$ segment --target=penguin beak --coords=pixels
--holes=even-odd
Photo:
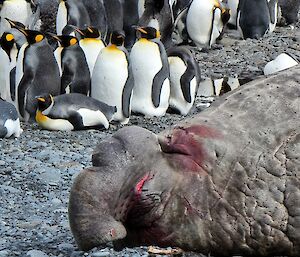
[[[48,32],[45,34],[47,34],[56,40],[60,42],[62,41],[58,35]]]
[[[136,30],[144,34],[148,34],[148,32],[142,27],[137,27]]]
[[[42,97],[36,97],[37,100],[41,102],[45,102],[46,100]]]
[[[77,27],[73,25],[67,25],[72,28],[76,31],[83,36],[84,36],[84,34],[81,29],[80,29]]]

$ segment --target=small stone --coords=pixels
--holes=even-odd
[[[69,251],[73,251],[75,247],[71,244],[67,243],[61,243],[63,244],[59,244],[58,247],[59,250]]]
[[[0,166],[3,166],[7,163],[5,161],[0,160]]]
[[[98,252],[92,253],[91,257],[106,257],[110,256],[110,252],[106,251],[100,251]]]
[[[45,253],[39,250],[31,250],[27,252],[26,256],[29,257],[47,257],[49,256]]]
[[[0,257],[6,257],[10,256],[10,252],[7,250],[3,250],[1,251],[0,252]]]
[[[52,198],[52,202],[51,200],[52,205],[57,206],[62,204],[60,203],[62,203],[60,199],[56,198],[54,198],[53,200]]]

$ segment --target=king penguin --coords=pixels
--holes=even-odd
[[[120,122],[124,124],[128,123],[131,109],[130,105],[133,86],[134,85],[128,53],[124,46],[125,36],[123,32],[116,31],[111,34],[110,44],[100,51],[93,71],[92,82],[91,97],[99,100],[109,105],[116,106],[117,110],[113,118],[113,120]]]
[[[21,136],[20,135],[23,131],[20,126],[20,122],[19,120],[18,113],[14,105],[8,102],[7,102],[0,98],[0,111],[1,109],[0,116],[0,138],[8,138],[12,136],[17,137]]]
[[[64,34],[68,35],[72,33],[73,29],[66,25],[72,25],[78,27],[83,27],[90,26],[90,23],[91,24],[89,15],[82,1],[83,0],[60,0],[60,1],[56,18],[56,34],[59,35]]]
[[[35,118],[38,124],[43,128],[49,130],[59,130],[63,131],[74,130],[80,130],[94,128],[109,128],[109,122],[116,110],[115,106],[110,106],[90,97],[76,93],[71,93],[69,94],[65,94],[54,97],[50,94],[48,94],[37,97],[38,107]]]
[[[137,30],[139,35],[138,36],[139,40],[134,44],[131,50],[130,58],[134,80],[134,84],[132,102],[132,111],[143,114],[146,116],[164,116],[169,105],[170,88],[169,73],[169,65],[166,51],[159,38],[161,33],[152,27],[138,27]]]
[[[35,100],[35,96],[47,93],[50,93],[56,95],[60,94],[61,85],[60,84],[60,79],[59,68],[54,56],[52,49],[44,35],[38,31],[15,27],[26,36],[27,42],[21,48],[18,54],[16,69],[16,96],[18,103],[18,110],[21,118],[27,121],[30,119],[34,118],[37,106],[37,102]]]
[[[186,23],[187,31],[190,38],[191,38],[198,48],[209,47],[216,42],[222,33],[224,26],[228,21],[230,17],[230,10],[223,7],[219,1],[220,0],[205,0],[207,1],[199,0],[193,0],[190,6],[187,14]]]
[[[15,99],[15,70],[17,55],[18,50],[17,49],[13,34],[6,32],[5,31],[0,39],[0,47],[1,45],[0,54],[1,63],[0,68],[0,97],[5,100],[9,102],[14,103]]]
[[[90,91],[90,85],[91,81],[90,74],[87,62],[84,53],[82,49],[79,45],[76,37],[69,35],[62,35],[58,36],[53,34],[51,34],[53,38],[57,40],[59,44],[58,48],[54,51],[54,55],[60,69],[61,79],[61,94],[68,93],[80,93],[86,95],[88,95]]]
[[[238,29],[242,35],[243,39],[252,38],[258,39],[269,33],[273,32],[275,28],[277,20],[277,6],[278,0],[240,0],[238,7],[238,14],[237,23]]]
[[[178,46],[167,49],[167,51],[170,70],[170,76],[171,90],[169,104],[171,109],[175,109],[182,115],[187,115],[193,106],[198,89],[201,77],[200,74],[200,69],[198,64],[189,49],[183,46]]]
[[[80,47],[83,49],[88,65],[90,73],[90,76],[92,76],[94,67],[99,53],[105,46],[104,42],[102,40],[100,31],[97,28],[93,27],[88,27],[85,29],[80,29],[76,27],[72,27],[81,35],[81,38],[79,42]]]
[[[26,27],[30,27],[31,29],[35,25],[39,18],[39,9],[37,5],[31,0],[2,0],[0,3],[2,3],[2,7],[0,13],[1,20],[0,25],[0,35],[2,35],[5,31],[9,31],[10,27],[8,22],[4,19],[6,18],[23,23]]]

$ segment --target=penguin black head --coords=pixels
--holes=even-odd
[[[80,29],[76,27],[72,26],[83,38],[100,38],[101,35],[99,30],[97,28],[89,26],[85,29]]]
[[[69,35],[60,35],[60,36],[53,34],[47,33],[49,34],[56,40],[59,42],[62,47],[67,47],[72,46],[78,44],[78,39],[76,37]]]
[[[39,31],[33,30],[23,29],[17,28],[20,32],[24,34],[26,38],[28,43],[31,44],[39,43],[40,42],[45,38],[44,34]]]
[[[36,98],[38,102],[38,110],[42,112],[44,111],[53,105],[54,101],[53,96],[50,94],[46,94],[48,95],[44,95],[36,97]]]
[[[20,29],[26,29],[25,25],[22,23],[17,21],[13,21],[7,18],[4,19],[10,24],[11,28]]]
[[[115,31],[111,33],[110,38],[110,43],[115,45],[118,46],[123,46],[124,44],[125,39],[125,35],[123,31]]]
[[[13,47],[13,46],[15,42],[13,34],[6,32],[4,32],[0,39],[0,44],[2,48],[7,54],[10,58],[10,52]]]
[[[136,29],[139,33],[138,38],[143,38],[151,40],[151,39],[160,38],[160,32],[154,28],[152,27],[137,27]]]

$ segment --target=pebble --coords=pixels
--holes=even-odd
[[[38,250],[31,250],[27,252],[26,257],[48,257],[48,255],[42,251]]]
[[[7,250],[1,250],[0,253],[0,257],[6,257],[10,256],[10,252]]]
[[[110,256],[110,252],[106,251],[100,251],[98,252],[92,253],[91,257],[106,257]]]

